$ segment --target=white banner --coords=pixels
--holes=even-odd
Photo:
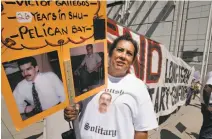
[[[162,116],[167,115],[171,113],[179,106],[184,105],[186,99],[187,89],[191,83],[194,71],[194,68],[189,66],[188,64],[184,62],[181,58],[173,56],[166,48],[166,47],[161,44],[150,39],[144,37],[144,36],[134,32],[127,28],[117,24],[117,23],[110,19],[108,19],[107,28],[107,39],[109,44],[112,43],[115,38],[124,34],[129,33],[135,41],[136,40],[139,46],[139,50],[137,58],[134,63],[132,72],[134,72],[136,76],[145,82],[149,88],[149,92],[154,106],[155,111],[157,114],[157,116]]]

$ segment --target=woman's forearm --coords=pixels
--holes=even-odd
[[[148,139],[148,131],[135,131],[134,139]]]

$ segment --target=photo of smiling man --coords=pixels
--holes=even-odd
[[[12,63],[18,69],[16,72],[10,73],[6,71],[7,73],[8,80],[10,84],[13,91],[13,95],[15,99],[19,111],[23,121],[50,108],[64,102],[65,98],[65,94],[63,84],[60,78],[59,79],[60,75],[58,75],[54,72],[53,71],[57,70],[60,74],[60,68],[54,68],[52,65],[50,57],[48,57],[48,54],[42,54],[40,55],[27,57],[6,63],[11,67]],[[4,63],[5,71],[6,67]],[[17,80],[14,84],[13,80],[14,81]],[[57,54],[56,52],[53,53]],[[49,65],[48,67],[46,66]]]
[[[111,94],[109,93],[104,92],[104,93],[101,94],[99,100],[99,108],[98,109],[100,113],[106,113],[111,102],[112,98]]]

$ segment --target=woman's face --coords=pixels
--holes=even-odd
[[[122,40],[120,41],[119,41],[115,49],[114,49],[110,58],[109,72],[112,73],[112,76],[124,76],[130,67],[130,66],[133,62],[134,53],[135,49],[133,45],[130,41]]]

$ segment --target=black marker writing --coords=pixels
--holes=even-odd
[[[89,6],[89,2],[87,1],[78,1],[80,0],[74,1],[65,1],[57,0],[55,4],[58,6]]]
[[[66,27],[59,27],[61,28],[57,27],[53,28],[54,27],[45,27],[45,24],[43,24],[42,29],[38,29],[35,25],[33,28],[29,28],[25,26],[21,26],[19,29],[19,33],[22,40],[23,39],[27,37],[34,38],[46,37],[50,36],[63,35],[67,35],[68,33],[68,28]]]
[[[16,3],[20,6],[24,6],[22,5],[27,6],[50,6],[50,1],[34,1],[36,2],[28,1],[16,1]]]
[[[86,26],[74,26],[76,25],[72,26],[72,33],[85,32],[86,30]]]
[[[67,13],[69,14],[69,19],[83,19],[83,15],[84,17],[83,13],[71,12]]]
[[[33,16],[35,21],[43,21],[46,20],[44,21],[53,20],[57,20],[57,15],[54,13],[41,13],[35,12],[37,13],[31,13]]]

